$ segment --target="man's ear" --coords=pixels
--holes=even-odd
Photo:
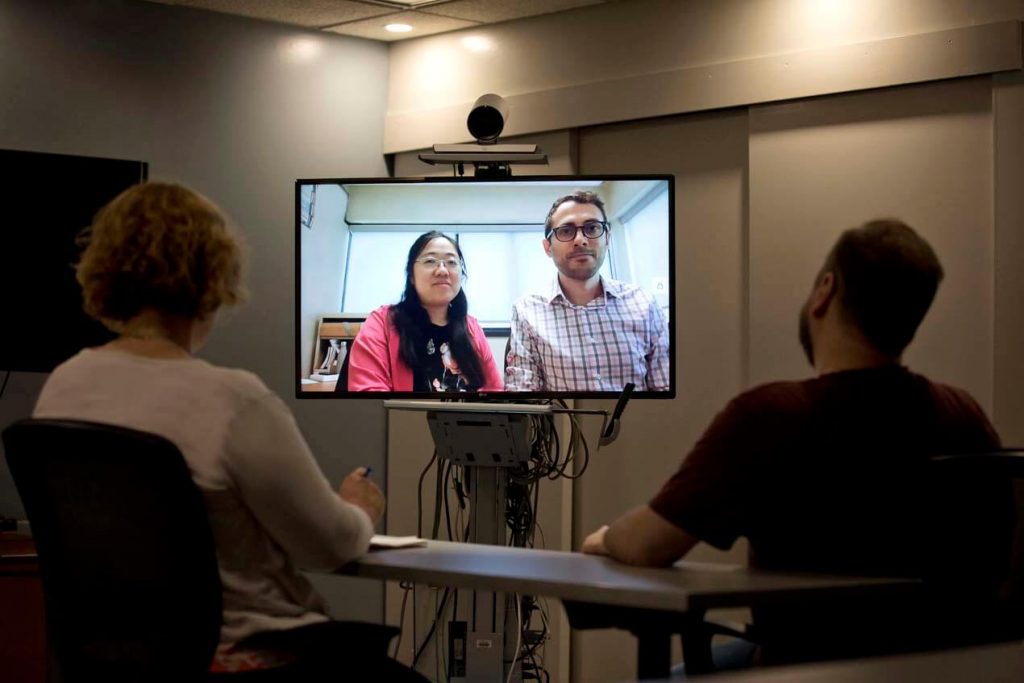
[[[811,295],[808,306],[808,310],[809,314],[815,317],[823,317],[836,294],[837,286],[835,275],[832,271],[825,271],[820,275]]]
[[[550,241],[546,238],[542,240],[545,253],[548,257],[551,257],[551,246]]]

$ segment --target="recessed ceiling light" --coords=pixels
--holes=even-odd
[[[385,30],[395,33],[406,33],[412,31],[413,29],[412,25],[401,23],[394,23],[385,25]]]

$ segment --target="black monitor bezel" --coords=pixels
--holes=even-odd
[[[466,394],[418,392],[414,391],[362,392],[303,391],[301,357],[302,294],[301,289],[301,243],[302,233],[301,212],[301,189],[303,185],[354,184],[447,184],[456,183],[475,184],[503,182],[639,181],[650,180],[667,181],[669,190],[669,305],[672,312],[668,322],[670,363],[669,368],[669,391],[633,391],[631,399],[671,400],[676,397],[677,362],[675,357],[676,341],[676,306],[675,237],[676,227],[675,204],[675,176],[671,174],[602,174],[598,175],[550,175],[510,176],[506,178],[488,178],[439,176],[394,178],[384,177],[304,178],[295,180],[294,193],[295,258],[294,267],[295,288],[294,309],[294,351],[293,378],[296,399],[332,400],[369,399],[373,400],[419,398],[501,401],[520,401],[562,399],[617,399],[621,392],[605,391],[551,391],[511,392],[483,391]]]

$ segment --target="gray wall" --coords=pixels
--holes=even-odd
[[[504,133],[519,135],[920,82],[1021,68],[1022,59],[1019,21],[1024,15],[1022,0],[860,0],[848,2],[808,0],[630,0],[587,6],[576,10],[396,42],[390,48],[390,81],[383,143],[386,153],[422,148],[438,141],[457,141],[465,139],[464,116],[478,95],[491,91],[507,97],[511,113]],[[471,49],[463,41],[469,35],[490,49]],[[580,50],[580,40],[594,48]]]
[[[209,13],[137,2],[2,0],[0,8],[0,148],[148,160],[151,178],[181,182],[199,189],[225,209],[243,233],[250,251],[251,303],[223,318],[203,356],[214,362],[251,369],[286,398],[293,394],[294,358],[293,182],[296,178],[387,175],[380,145],[388,79],[386,48],[381,44]],[[371,464],[384,471],[385,422],[379,402],[296,402],[289,398],[300,424],[329,479],[336,481],[357,465]],[[380,589],[373,583],[330,581],[326,589],[348,617],[380,619]],[[0,426],[29,414],[43,377],[15,373],[0,404]],[[20,506],[5,467],[0,470],[0,513],[19,514]],[[18,330],[19,334],[38,334],[42,331]]]
[[[938,380],[966,388],[991,416],[993,409],[994,260],[993,199],[992,80],[987,76],[752,108],[750,114],[750,381],[754,384],[807,372],[807,364],[794,341],[796,314],[826,253],[842,230],[874,217],[897,216],[916,228],[932,245],[943,263],[945,276],[932,307],[903,359],[908,366]]]

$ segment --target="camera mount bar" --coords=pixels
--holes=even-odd
[[[464,164],[473,164],[476,178],[498,178],[511,176],[510,164],[548,164],[547,155],[539,151],[536,144],[438,144],[433,146],[433,152],[417,155],[420,160],[431,165],[450,164],[458,171],[458,175],[463,175]]]

